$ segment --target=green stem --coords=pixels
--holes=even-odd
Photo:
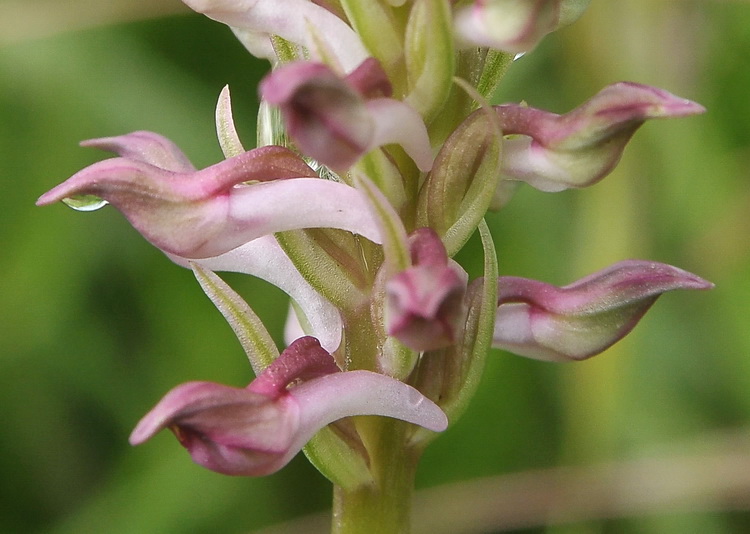
[[[367,443],[371,461],[370,465],[376,483],[351,490],[345,490],[339,486],[334,486],[332,534],[404,534],[410,532],[411,504],[419,452],[404,446],[408,424],[390,419],[380,418],[363,418],[358,422],[359,434],[374,438]]]

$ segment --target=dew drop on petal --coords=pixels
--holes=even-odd
[[[425,398],[420,392],[414,389],[414,390],[409,391],[409,397],[408,401],[410,406],[414,408],[418,408],[423,402]]]
[[[309,157],[304,157],[305,162],[318,174],[321,178],[338,182],[343,182],[340,176],[328,167]]]
[[[61,199],[64,204],[77,211],[86,212],[98,210],[109,203],[105,200],[93,195],[77,195]]]

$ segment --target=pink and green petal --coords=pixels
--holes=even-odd
[[[607,87],[581,106],[564,115],[559,115],[523,105],[511,104],[495,106],[503,132],[507,137],[503,145],[502,180],[523,180],[538,189],[551,192],[588,186],[599,181],[615,167],[632,135],[648,119],[688,116],[706,111],[700,105],[657,88],[629,82],[620,82]]]
[[[123,158],[149,164],[168,171],[185,173],[192,172],[196,170],[187,157],[175,143],[160,134],[148,131],[136,131],[125,135],[87,140],[79,144],[84,147],[92,147],[114,153]]]
[[[712,284],[693,274],[669,265],[647,261],[630,260],[620,262],[567,286],[559,287],[537,281],[514,277],[500,277],[493,346],[527,357],[552,361],[582,360],[600,353],[629,333],[662,293],[678,289],[703,290],[712,288]]]
[[[285,456],[300,426],[299,408],[293,400],[286,398],[280,400],[245,389],[240,389],[208,382],[189,382],[174,388],[140,421],[130,436],[130,444],[137,445],[143,443],[162,429],[169,428],[188,451],[196,463],[206,468],[223,474],[239,476],[260,476],[272,473],[285,465],[288,461]]]
[[[457,263],[449,259],[444,246],[435,232],[427,227],[414,232],[410,237],[411,258],[414,264],[397,273],[386,282],[385,321],[387,334],[396,338],[408,347],[418,351],[434,350],[449,346],[458,339],[460,326],[465,318],[464,297],[469,277]]]
[[[192,259],[217,256],[264,235],[291,229],[329,227],[347,230],[375,241],[380,241],[380,232],[366,210],[365,200],[357,190],[344,184],[320,179],[302,160],[289,150],[278,146],[266,146],[246,152],[200,171],[190,172],[172,172],[138,160],[115,158],[92,164],[38,199],[38,205],[45,205],[70,197],[93,195],[109,202],[121,211],[136,229],[154,245],[166,252]]]
[[[432,163],[432,153],[426,127],[421,117],[412,107],[398,100],[387,98],[370,98],[374,95],[389,93],[390,85],[378,65],[369,59],[347,78],[342,78],[324,64],[305,61],[293,62],[277,68],[262,81],[260,91],[263,99],[281,110],[287,132],[302,153],[341,173],[345,172],[369,151],[386,144],[400,144],[421,170],[430,170]]]

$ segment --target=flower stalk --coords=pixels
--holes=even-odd
[[[371,420],[365,431],[377,440],[369,444],[372,458],[370,470],[373,474],[373,483],[350,489],[334,487],[332,514],[332,534],[385,534],[410,531],[411,507],[414,489],[414,482],[420,455],[420,451],[411,447],[405,447],[406,425],[399,422],[382,420]]]

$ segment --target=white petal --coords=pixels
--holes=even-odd
[[[427,130],[423,120],[419,113],[406,103],[397,100],[386,98],[368,100],[366,105],[374,120],[375,128],[371,148],[393,143],[400,144],[417,165],[419,169],[425,172],[430,170],[434,159]]]
[[[273,236],[267,235],[219,256],[191,261],[213,271],[227,271],[248,274],[261,278],[281,289],[293,298],[305,315],[311,326],[310,334],[317,338],[325,350],[333,352],[340,346],[342,331],[342,322],[338,310],[328,301],[313,289],[297,270],[278,244]],[[188,260],[168,254],[171,259],[180,265],[188,267]]]
[[[444,411],[414,388],[393,378],[374,372],[359,370],[331,374],[309,381],[290,390],[290,395],[298,402],[300,411],[300,427],[295,438],[296,444],[300,449],[319,429],[332,422],[345,417],[359,415],[376,415],[394,418],[409,422],[437,432],[445,430],[449,423]]]
[[[285,345],[289,346],[296,340],[307,335],[304,330],[292,303],[290,303],[284,329],[284,339]]]
[[[361,193],[351,186],[337,182],[316,178],[295,178],[235,187],[231,190],[228,216],[230,228],[236,228],[236,236],[228,229],[227,240],[234,240],[240,235],[244,243],[261,236],[288,230],[310,228],[337,228],[361,235],[376,243],[381,243],[380,229],[370,214],[366,200]]]
[[[334,14],[308,0],[183,0],[189,7],[213,19],[244,31],[276,35],[295,43],[314,48],[309,41],[310,35],[308,25],[317,29],[316,34],[325,36],[327,47],[334,53],[346,72],[350,72],[365,59],[369,56],[359,37],[350,26]]]

